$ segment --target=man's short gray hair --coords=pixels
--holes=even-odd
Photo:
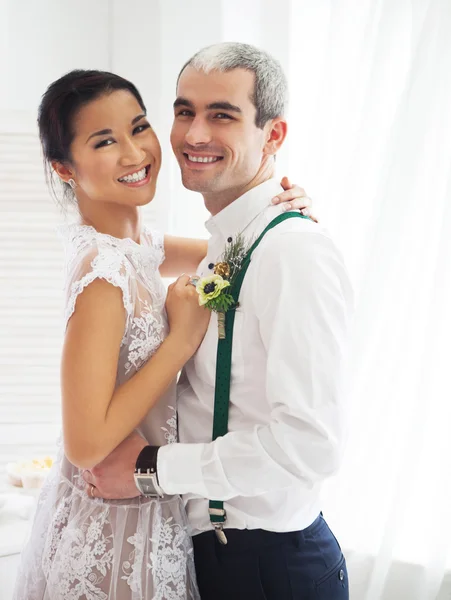
[[[255,74],[254,90],[251,99],[256,108],[256,126],[262,128],[271,119],[284,116],[288,98],[288,89],[286,77],[279,62],[266,52],[252,45],[241,43],[228,42],[212,45],[204,48],[199,51],[186,62],[179,74],[177,83],[186,67],[190,66],[197,70],[208,74],[212,70],[227,72],[239,68],[251,71]]]

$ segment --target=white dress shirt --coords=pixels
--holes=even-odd
[[[179,442],[161,448],[158,455],[158,473],[160,485],[167,494],[185,494],[188,515],[194,534],[211,529],[208,511],[208,499],[225,501],[227,516],[225,528],[262,529],[279,532],[299,530],[309,526],[321,511],[320,490],[323,481],[337,471],[343,450],[344,422],[343,374],[352,301],[352,291],[342,258],[328,235],[321,226],[309,220],[296,218],[287,220],[268,232],[254,253],[242,286],[234,327],[229,420],[229,433],[212,442],[217,342],[217,316],[213,313],[206,335],[195,356],[187,363],[178,385]],[[198,269],[201,276],[212,274],[211,265],[218,261],[229,240],[242,231],[250,244],[283,209],[271,204],[271,198],[280,193],[281,187],[273,178],[245,194],[208,221],[206,225],[211,234],[207,256]]]

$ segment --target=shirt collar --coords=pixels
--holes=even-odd
[[[238,233],[244,230],[251,222],[256,217],[267,207],[271,205],[271,199],[280,193],[282,189],[276,179],[272,178],[253,188],[241,196],[221,211],[216,215],[212,217],[204,224],[211,235],[220,234],[226,241],[229,237],[233,237]]]

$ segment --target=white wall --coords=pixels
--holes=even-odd
[[[1,0],[1,10],[2,21],[1,28],[3,57],[1,79],[0,110],[19,110],[35,113],[40,97],[48,84],[66,71],[76,67],[105,69],[109,67],[109,0],[78,0],[74,2],[55,0],[22,0],[18,2],[14,0]]]

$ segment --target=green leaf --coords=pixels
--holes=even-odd
[[[245,256],[247,252],[244,235],[241,233],[235,237],[235,241],[227,246],[223,254],[220,262],[227,262],[230,268],[230,274],[229,281],[232,283],[240,270]]]
[[[206,305],[206,307],[213,311],[218,312],[226,312],[233,306],[235,302],[233,296],[226,293],[222,293],[217,297],[209,301]]]

